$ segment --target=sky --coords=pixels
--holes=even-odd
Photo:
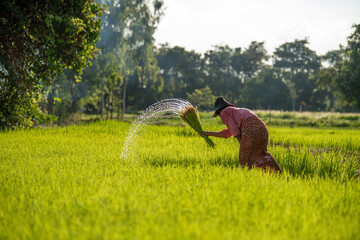
[[[189,51],[193,50],[201,54],[212,49],[216,45],[228,45],[233,48],[238,47],[247,48],[252,41],[265,41],[265,47],[270,55],[275,49],[285,42],[291,42],[295,40],[308,38],[309,43],[308,47],[313,50],[319,55],[324,55],[327,51],[339,49],[340,44],[346,46],[348,36],[355,30],[351,27],[355,23],[360,25],[360,0],[164,0],[165,13],[154,36],[156,45],[167,43],[172,47],[180,46]]]

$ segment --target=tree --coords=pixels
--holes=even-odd
[[[111,98],[118,103],[118,112],[122,103],[122,117],[126,108],[126,103],[143,106],[154,99],[160,91],[162,87],[162,80],[159,76],[159,70],[154,53],[154,40],[153,35],[162,15],[162,1],[154,0],[151,6],[147,0],[108,0],[103,2],[109,7],[102,18],[102,27],[101,40],[97,46],[101,50],[100,54],[104,56],[110,54],[115,58],[114,64],[111,64],[112,68],[111,72],[116,75],[119,80],[115,85],[121,88],[122,95],[112,94],[110,89],[105,87],[107,80],[101,78],[101,99],[107,98]],[[104,68],[104,64],[108,64],[106,58],[103,63],[99,61],[93,64],[100,65],[99,70],[101,75],[110,80],[110,73]],[[90,80],[94,85],[99,86],[98,80]],[[86,77],[93,78],[88,73]],[[92,68],[86,71],[93,72]],[[109,106],[114,105],[109,102]]]
[[[258,109],[266,109],[287,110],[291,110],[291,106],[290,101],[291,98],[289,90],[285,83],[282,81],[281,76],[280,70],[275,68],[265,68],[255,77],[254,77],[245,83],[244,90],[244,106],[251,108]]]
[[[216,95],[222,95],[235,104],[243,104],[245,93],[243,89],[244,84],[252,77],[253,77],[265,67],[265,60],[269,59],[264,46],[264,42],[259,42],[253,41],[243,52],[240,47],[233,49],[226,45],[224,46],[216,46],[214,50],[207,51],[204,56],[206,80],[205,84],[209,86]]]
[[[265,67],[265,62],[269,57],[266,50],[264,46],[264,42],[260,42],[252,41],[249,46],[243,53],[240,48],[236,48],[234,53],[231,59],[231,65],[234,70],[239,74],[239,76],[243,83],[250,79],[252,77],[264,67]]]
[[[165,98],[177,97],[184,98],[186,97],[187,93],[191,92],[195,89],[203,88],[204,86],[203,60],[200,54],[196,53],[193,51],[186,51],[184,48],[176,46],[172,48],[165,44],[157,50],[157,57],[158,65],[161,70],[160,76],[164,79],[164,87],[161,96]]]
[[[78,86],[81,82],[77,82],[72,72],[68,70],[65,70],[64,73],[59,74],[54,78],[53,83],[48,86],[44,86],[39,103],[40,108],[45,110],[52,116],[56,116],[61,121],[67,119],[70,115],[72,113],[78,110],[78,102],[82,94]]]
[[[215,95],[219,96],[221,95],[225,97],[230,101],[236,104],[236,102],[240,96],[240,91],[242,83],[236,72],[231,65],[231,59],[234,53],[234,49],[230,48],[230,47],[226,45],[224,46],[215,46],[214,50],[207,51],[204,56],[206,80],[205,84],[208,85]]]
[[[213,104],[216,98],[217,97],[213,95],[211,90],[207,85],[205,88],[201,89],[195,89],[193,93],[190,93],[192,94],[187,93],[187,99],[194,105],[201,110],[213,110]]]
[[[343,110],[338,108],[339,101],[342,97],[341,91],[337,83],[337,79],[339,78],[341,73],[341,69],[344,59],[344,49],[336,50],[329,51],[322,57],[322,61],[324,62],[326,67],[322,67],[318,74],[318,78],[317,82],[318,90],[324,92],[324,102],[325,106],[324,110],[328,111]]]
[[[96,49],[95,45],[99,38],[101,7],[98,3],[86,0],[66,0],[62,1],[38,0],[31,0],[25,1],[19,0],[17,1],[1,1],[0,6],[0,103],[1,107],[0,114],[0,128],[8,128],[23,127],[31,123],[34,116],[42,116],[38,111],[37,103],[42,87],[50,85],[55,76],[69,68],[74,72],[80,74],[94,56]]]
[[[305,40],[296,40],[293,42],[287,42],[278,47],[274,53],[274,67],[280,68],[283,73],[283,79],[289,88],[292,98],[293,111],[295,110],[295,106],[301,106],[301,103],[306,104],[309,110],[316,110],[318,106],[312,105],[314,94],[313,94],[316,90],[317,73],[319,72],[321,64],[320,57],[317,56],[316,53],[307,47],[308,40],[304,39]]]
[[[338,79],[338,83],[342,92],[347,100],[355,103],[358,109],[360,109],[360,24],[356,24],[352,27],[356,30],[348,37],[348,41],[347,46],[345,49],[345,60],[342,65],[340,77]]]

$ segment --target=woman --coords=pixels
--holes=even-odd
[[[282,173],[282,170],[272,155],[267,151],[268,139],[269,137],[268,130],[264,122],[254,113],[248,109],[244,108],[237,108],[222,97],[218,97],[215,102],[215,112],[213,117],[220,115],[221,120],[228,128],[218,132],[213,132],[203,131],[200,135],[212,136],[222,138],[228,138],[233,135],[240,143],[239,160],[240,165],[249,167],[250,169],[255,167]]]

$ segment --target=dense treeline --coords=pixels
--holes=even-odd
[[[151,55],[152,59],[146,59],[147,64],[152,64],[153,73],[140,78],[136,71],[128,76],[119,74],[115,68],[111,74],[110,66],[120,60],[110,54],[100,55],[90,68],[86,69],[83,78],[83,82],[76,86],[76,93],[72,95],[73,101],[78,102],[74,107],[73,111],[79,110],[82,106],[85,113],[92,114],[104,113],[104,117],[110,117],[112,112],[118,112],[117,116],[121,115],[124,98],[129,110],[143,109],[160,99],[169,98],[185,98],[203,110],[212,110],[214,98],[220,95],[224,96],[236,105],[254,109],[268,109],[292,111],[350,111],[355,112],[359,110],[357,89],[352,93],[347,94],[343,89],[347,84],[345,72],[350,50],[344,47],[338,50],[330,51],[324,56],[319,56],[308,47],[309,41],[305,39],[285,43],[279,46],[271,56],[266,50],[264,42],[253,42],[245,48],[231,48],[227,46],[216,46],[203,54],[188,50],[178,46],[173,47],[166,44],[152,48]],[[144,66],[131,66],[143,72]],[[122,78],[128,78],[127,87]],[[123,91],[126,87],[126,99]],[[68,108],[64,114],[71,112]]]
[[[186,98],[201,109],[212,109],[212,104],[215,97],[221,94],[236,105],[253,109],[265,109],[307,111],[360,111],[360,24],[355,24],[347,44],[320,56],[308,47],[309,43],[307,39],[296,40],[279,45],[273,53],[268,53],[265,48],[265,42],[252,42],[247,46],[232,48],[226,45],[215,46],[204,53],[189,51],[182,47],[165,44],[155,47],[153,35],[163,14],[163,2],[159,0],[148,1],[142,0],[102,0],[100,4],[107,4],[103,10],[98,3],[87,2],[83,6],[70,0],[57,4],[47,1],[34,0],[29,2],[18,2],[19,7],[3,3],[5,9],[11,9],[10,14],[1,14],[1,57],[0,74],[1,128],[11,128],[28,125],[37,118],[37,122],[46,119],[39,111],[56,116],[61,121],[77,113],[100,114],[104,118],[124,116],[124,111],[144,109],[155,101],[166,98]],[[23,62],[15,61],[19,49],[24,39],[29,42],[23,48],[28,48],[29,52],[21,52]],[[25,23],[17,29],[12,28],[16,21]],[[37,20],[37,26],[30,21],[24,21],[31,16]],[[60,10],[65,6],[72,11],[72,15]],[[4,44],[9,38],[15,45]],[[101,24],[101,40],[97,42]],[[41,15],[31,13],[41,11]],[[61,34],[65,31],[71,34]],[[28,66],[22,69],[18,66]]]

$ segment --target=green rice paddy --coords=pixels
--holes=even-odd
[[[269,151],[274,155],[286,174],[280,176],[269,174],[259,170],[247,170],[238,166],[238,142],[234,139],[213,139],[216,145],[215,149],[208,148],[203,139],[197,135],[188,126],[156,125],[147,126],[133,146],[134,157],[126,160],[120,158],[124,141],[130,127],[129,123],[111,121],[57,128],[44,128],[0,133],[0,239],[358,239],[360,235],[360,184],[359,180],[360,130],[332,128],[321,129],[305,128],[269,127],[270,137]],[[217,120],[204,120],[204,129],[211,131],[223,129]]]

